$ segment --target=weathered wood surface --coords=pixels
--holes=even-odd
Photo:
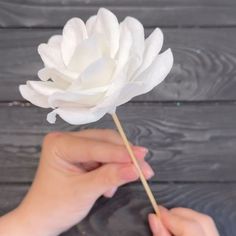
[[[228,104],[171,104],[129,103],[117,109],[117,113],[120,118],[130,140],[135,144],[143,145],[149,148],[150,152],[147,157],[157,174],[154,180],[163,182],[164,181],[217,182],[236,181],[236,171],[235,173],[236,160],[235,156],[236,150],[236,103]],[[54,126],[46,122],[46,115],[49,110],[45,110],[34,106],[6,105],[0,105],[0,147],[1,151],[0,156],[0,182],[31,182],[40,154],[40,146],[43,138],[46,133],[54,130],[59,130],[76,131],[81,129],[94,128],[115,128],[113,121],[109,115],[107,115],[97,122],[81,126],[74,126],[67,124],[59,118]]]
[[[236,28],[232,29],[164,29],[165,40],[163,49],[170,47],[173,49],[175,64],[170,74],[162,84],[149,93],[134,98],[135,101],[177,101],[184,100],[188,101],[219,100],[236,100],[236,80],[235,76],[236,72],[236,46],[235,42],[236,34]],[[37,51],[38,44],[45,42],[50,36],[59,32],[58,30],[38,29],[27,30],[23,29],[11,30],[7,29],[5,30],[0,30],[0,79],[1,83],[0,90],[0,101],[23,100],[18,90],[18,85],[26,82],[26,80],[38,80],[37,76],[37,72],[43,65]],[[151,28],[145,34],[150,34]]]
[[[77,16],[85,20],[91,15],[96,13],[99,7],[107,7],[116,13],[121,21],[127,14],[136,17],[146,26],[146,36],[155,26],[163,27],[165,38],[164,48],[171,47],[174,53],[175,63],[171,73],[163,83],[148,94],[136,97],[132,102],[118,108],[118,114],[129,138],[133,143],[148,147],[150,151],[147,158],[157,174],[150,182],[158,202],[168,207],[184,206],[212,215],[215,220],[221,236],[234,236],[236,231],[236,200],[236,157],[236,68],[236,2],[232,0],[171,0],[165,1],[155,0],[12,0],[0,0],[0,198],[0,216],[17,206],[25,194],[33,178],[38,163],[42,140],[45,134],[54,130],[76,131],[89,128],[116,128],[109,114],[98,122],[81,126],[72,126],[59,119],[55,125],[47,124],[46,115],[49,111],[16,101],[23,101],[17,86],[28,80],[37,80],[37,71],[43,66],[37,51],[38,44],[46,41],[51,35],[61,32],[61,28],[69,18]],[[63,234],[65,236],[88,235],[138,236],[151,235],[147,222],[147,214],[152,211],[142,186],[139,182],[121,188],[112,200],[103,198],[99,200],[89,215],[80,225]]]
[[[121,20],[128,15],[136,17],[146,26],[154,26],[158,25],[175,27],[180,26],[236,26],[236,4],[234,0],[224,0],[223,2],[220,0],[180,0],[176,1],[172,0],[166,1],[156,0],[126,0],[117,1],[115,0],[82,0],[78,1],[72,0],[67,1],[59,0],[41,1],[33,0],[10,0],[0,0],[0,26],[5,27],[55,27],[63,25],[70,17],[78,16],[85,20],[91,15],[96,13],[99,7],[106,7],[113,11],[118,17]]]
[[[146,236],[151,235],[147,222],[147,214],[153,211],[140,183],[120,188],[112,200],[103,198],[99,200],[91,212],[85,220],[81,222],[77,228],[73,228],[70,232],[62,234],[65,236],[84,235],[108,236],[106,235],[123,236]],[[236,193],[236,183],[232,184],[174,184],[151,184],[155,196],[159,203],[169,208],[176,207],[188,207],[212,216],[215,220],[221,236],[234,236],[236,231],[236,213],[235,215],[236,207],[235,203]],[[28,186],[9,186],[1,185],[0,204],[0,214],[7,212],[17,206],[27,191]]]

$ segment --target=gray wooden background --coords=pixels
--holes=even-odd
[[[97,11],[100,6],[104,6],[112,10],[121,20],[127,15],[137,17],[145,26],[147,36],[157,25],[163,29],[165,37],[164,48],[172,47],[175,59],[175,63],[171,73],[161,85],[148,94],[137,97],[117,110],[129,138],[133,143],[146,146],[150,151],[148,159],[157,173],[150,183],[158,202],[168,207],[182,206],[192,208],[210,215],[214,218],[222,236],[236,236],[236,70],[236,0],[86,0],[0,0],[0,215],[12,209],[20,202],[30,185],[37,166],[42,140],[45,134],[53,130],[69,130],[73,131],[89,128],[115,128],[110,116],[106,115],[103,119],[95,123],[78,127],[69,125],[59,119],[55,125],[51,125],[46,122],[47,111],[33,106],[23,100],[18,91],[18,85],[28,80],[37,79],[37,71],[43,66],[37,51],[37,45],[47,40],[51,35],[61,31],[62,26],[70,17],[77,16],[86,19]],[[112,200],[100,199],[87,218],[79,226],[62,235],[68,236],[81,235],[144,236],[151,235],[147,223],[147,214],[152,210],[140,183],[136,183],[121,188]]]

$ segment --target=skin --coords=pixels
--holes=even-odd
[[[149,214],[148,218],[151,230],[154,236],[211,236],[219,236],[217,229],[213,220],[211,217],[195,211],[185,208],[175,208],[168,210],[161,206],[160,211],[161,217],[157,218],[155,214]]]
[[[138,174],[130,159],[129,155],[120,136],[116,131],[107,129],[95,129],[91,130],[85,130],[78,132],[56,132],[50,133],[43,139],[42,150],[38,167],[33,183],[27,194],[18,207],[0,218],[0,235],[16,236],[53,236],[58,235],[84,219],[98,198],[102,196],[111,198],[120,186],[134,181],[138,180]],[[161,207],[161,220],[151,213],[149,216],[149,222],[154,236],[167,236],[174,235],[179,236],[196,235],[216,236],[218,235],[213,222],[206,216],[188,209],[173,209],[169,211]],[[143,147],[131,145],[146,179],[151,178],[154,174],[153,170],[144,158],[148,150]]]

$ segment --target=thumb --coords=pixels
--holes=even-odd
[[[116,188],[127,183],[132,182],[137,180],[139,176],[133,164],[129,163],[123,164],[114,163],[110,163],[102,166],[92,171],[85,174],[86,178],[87,185],[86,190],[88,193],[96,195],[94,197],[98,198],[99,197],[111,189]],[[153,172],[151,168],[146,162],[141,162],[140,166],[143,171],[144,175],[146,178],[150,178],[153,174]]]
[[[148,217],[149,224],[152,232],[153,234],[153,236],[171,236],[171,235],[168,231],[164,226],[161,221],[161,219],[154,214],[149,214]]]
[[[179,215],[174,214],[170,211],[163,207],[160,207],[161,217],[162,221],[164,225],[173,235],[178,236],[189,236],[187,235],[195,236],[204,235],[204,232],[198,226],[195,222],[195,221],[185,218]]]

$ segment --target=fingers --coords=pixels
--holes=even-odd
[[[56,134],[50,133],[52,134],[47,135],[44,141],[43,147],[44,146],[46,150],[50,150],[52,154],[57,156],[71,163],[82,162],[88,162],[92,161],[104,163],[114,162],[117,163],[131,163],[130,157],[128,152],[124,146],[106,142],[89,139],[83,138],[73,135],[69,135],[65,133]],[[147,151],[145,148],[134,146],[136,147],[132,147],[132,148],[137,159],[142,159],[146,155]]]
[[[104,193],[104,195],[103,193],[104,197],[110,198],[113,197],[116,192],[118,188],[116,187],[114,187],[112,188]]]
[[[191,219],[184,217],[180,215],[175,214],[172,212],[162,207],[160,207],[161,217],[161,219],[164,225],[173,235],[178,236],[189,236],[187,235],[196,236],[200,236],[198,235],[204,236],[206,235],[202,228],[199,224],[198,222],[191,218]]]
[[[192,219],[199,223],[203,229],[206,235],[213,236],[218,236],[219,234],[213,220],[210,216],[200,213],[191,209],[183,208],[174,208],[170,210],[170,212],[178,216],[180,216],[184,217],[188,219]]]
[[[149,214],[148,218],[150,227],[153,234],[153,236],[171,236],[171,235],[168,231],[163,225],[159,217],[158,217],[154,214]]]
[[[135,181],[139,178],[138,174],[133,164],[129,163],[123,164],[118,164],[110,163],[104,165],[97,169],[90,172],[87,172],[84,176],[84,182],[87,183],[86,188],[86,192],[89,194],[94,194],[96,198],[97,198],[106,193],[124,184]],[[150,166],[145,162],[143,162],[140,166],[146,179],[148,179],[152,177],[154,173]]]
[[[195,236],[199,235],[204,236],[220,236],[216,228],[213,220],[208,216],[192,210],[185,208],[174,208],[169,211],[167,209],[160,206],[161,219],[157,218],[156,215],[152,214],[149,215],[149,224],[154,236],[172,236],[170,235],[179,236],[189,236],[187,235]]]
[[[99,141],[109,142],[115,144],[120,145],[124,145],[123,141],[120,135],[116,130],[110,129],[89,129],[85,130],[82,130],[78,132],[68,132],[68,134],[74,135],[78,137],[88,138],[93,139]],[[132,146],[132,143],[129,142],[131,146]]]
[[[148,163],[143,161],[144,162],[139,162],[139,165],[144,172],[144,177],[145,175],[146,179],[148,179],[154,176],[154,172],[153,170]],[[118,188],[119,187],[114,187],[110,189],[103,194],[105,197],[109,198],[113,197],[116,192]]]

